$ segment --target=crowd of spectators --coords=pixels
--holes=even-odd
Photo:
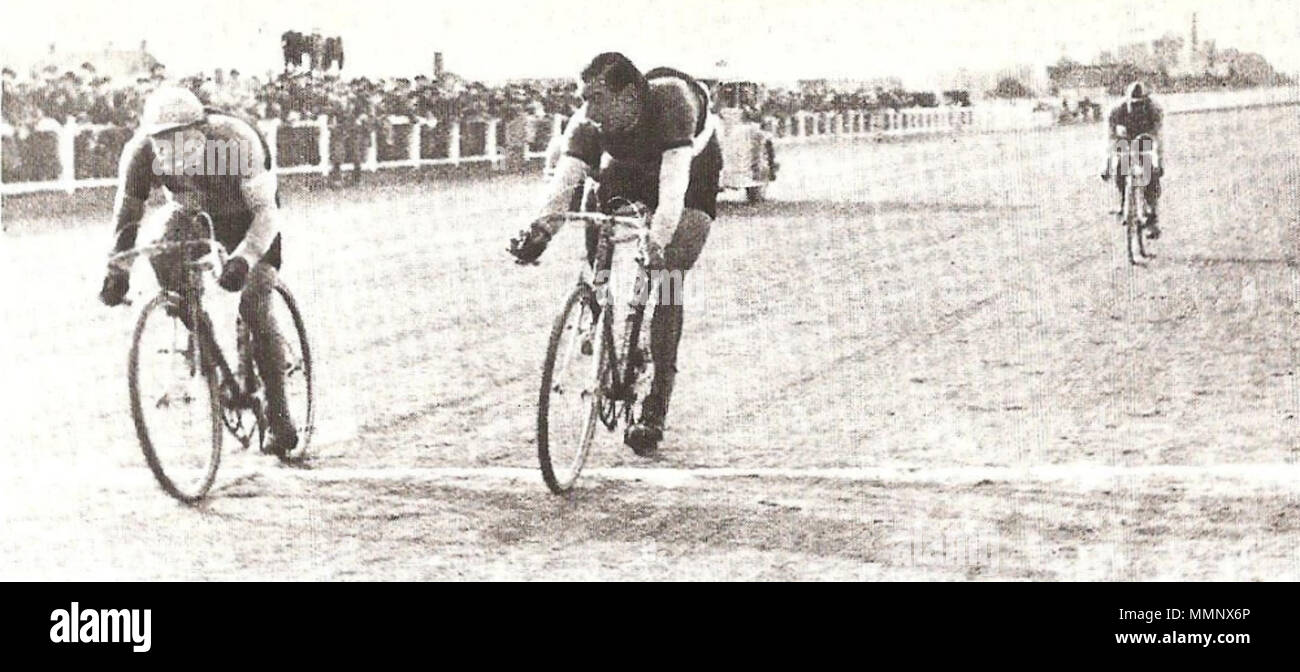
[[[111,174],[117,153],[138,124],[144,100],[157,86],[173,83],[192,89],[206,105],[254,119],[278,119],[289,123],[327,116],[340,135],[380,133],[382,142],[397,143],[389,117],[418,117],[444,129],[452,122],[491,118],[508,121],[521,115],[570,114],[580,104],[576,83],[552,84],[524,83],[491,87],[451,76],[440,82],[423,75],[412,78],[348,78],[316,71],[288,71],[264,78],[223,70],[172,79],[161,64],[147,74],[121,81],[97,74],[93,64],[85,63],[77,70],[60,72],[51,65],[36,76],[21,81],[13,70],[5,67],[3,74],[3,180],[8,181],[52,180],[59,176],[55,130],[66,122],[111,127],[89,130],[77,137],[78,168],[78,177]]]
[[[964,91],[946,91],[942,97],[930,92],[911,92],[901,89],[886,90],[880,86],[873,89],[860,89],[850,93],[831,90],[824,92],[807,92],[772,89],[760,109],[761,116],[783,118],[801,111],[818,113],[823,112],[877,111],[889,109],[895,110],[919,107],[937,107],[941,105],[970,106],[969,94]]]
[[[367,151],[369,139],[375,136],[382,147],[393,146],[405,153],[410,127],[393,128],[391,117],[418,117],[444,132],[452,123],[494,118],[507,122],[522,115],[571,114],[580,103],[576,84],[535,82],[493,86],[463,81],[455,76],[376,79],[346,78],[336,72],[291,68],[265,77],[249,76],[233,69],[173,78],[160,63],[147,72],[122,80],[99,74],[93,63],[84,63],[78,69],[62,71],[51,65],[23,80],[9,67],[3,71],[3,181],[40,181],[57,179],[59,168],[56,130],[68,122],[94,126],[76,137],[77,177],[108,176],[115,171],[117,155],[139,121],[144,99],[159,86],[176,83],[193,90],[206,105],[254,119],[279,119],[287,124],[328,117],[334,142],[330,155],[353,163]],[[948,92],[941,101],[935,94],[877,88],[852,92],[772,90],[762,99],[741,102],[751,117],[786,117],[800,111],[821,112],[970,104],[961,92]],[[287,160],[314,161],[315,146],[290,140],[283,149],[309,153],[301,157],[281,157]]]
[[[313,72],[286,72],[268,79],[243,76],[238,70],[217,70],[212,73],[183,77],[173,81],[196,92],[206,104],[260,119],[298,120],[339,113],[343,109],[370,109],[373,115],[419,116],[443,121],[492,117],[507,120],[522,114],[571,113],[579,103],[576,84],[555,85],[517,84],[492,87],[479,83],[440,83],[426,76],[372,80],[365,78],[346,79],[338,75]],[[144,98],[158,86],[171,81],[161,65],[148,75],[122,82],[96,75],[93,65],[87,63],[78,71],[59,72],[51,66],[39,77],[20,82],[12,68],[3,69],[3,122],[12,129],[35,130],[43,118],[61,124],[71,119],[81,124],[112,125],[130,129],[136,126]]]

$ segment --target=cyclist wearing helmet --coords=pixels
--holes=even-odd
[[[253,336],[253,356],[264,384],[270,426],[263,450],[283,458],[297,445],[297,433],[289,414],[284,387],[284,354],[279,345],[283,339],[269,310],[282,248],[278,231],[278,188],[265,138],[247,121],[205,108],[191,91],[168,86],[152,93],[145,103],[140,128],[123,149],[115,208],[115,253],[133,248],[144,214],[144,205],[154,187],[164,188],[168,204],[151,214],[148,230],[161,230],[163,240],[182,240],[195,236],[194,221],[199,212],[211,216],[216,240],[231,253],[218,282],[225,290],[241,292],[239,312]],[[181,254],[162,254],[151,261],[160,286],[177,292],[184,278]],[[99,296],[108,307],[121,304],[129,288],[129,269],[110,264]]]
[[[1101,178],[1108,181],[1112,177],[1119,162],[1122,141],[1131,142],[1140,135],[1147,134],[1155,138],[1156,144],[1151,180],[1145,188],[1145,199],[1150,209],[1148,221],[1148,237],[1153,240],[1159,238],[1157,206],[1161,191],[1160,182],[1164,172],[1162,135],[1163,111],[1151,98],[1148,87],[1143,82],[1134,82],[1128,87],[1125,99],[1110,111],[1108,118],[1109,129],[1107,167]],[[1116,185],[1122,201],[1124,195],[1124,180],[1116,179]]]
[[[653,209],[648,267],[670,271],[678,290],[666,300],[661,296],[654,310],[650,331],[654,376],[638,422],[625,434],[625,442],[640,456],[651,454],[663,438],[664,421],[677,370],[676,361],[683,320],[680,284],[701,253],[716,214],[716,203],[722,160],[707,90],[689,75],[664,67],[642,74],[626,56],[618,53],[601,53],[581,72],[583,105],[567,126],[563,143],[564,153],[556,162],[539,216],[563,212],[572,206],[574,192],[591,175],[599,181],[598,201],[606,206],[618,198],[642,202]],[[541,255],[555,232],[554,228],[535,224],[511,241],[510,252],[522,263],[532,263]],[[603,155],[610,160],[602,167]]]

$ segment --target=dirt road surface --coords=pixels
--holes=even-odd
[[[135,309],[106,310],[95,301],[110,235],[107,210],[69,214],[6,198],[0,252],[0,364],[6,373],[0,427],[0,579],[279,580],[475,579],[1300,580],[1300,515],[1297,222],[1300,138],[1294,107],[1174,116],[1167,121],[1168,165],[1157,257],[1144,269],[1127,265],[1112,186],[1100,182],[1104,131],[1096,125],[1022,134],[967,135],[896,144],[828,143],[786,148],[766,204],[725,204],[688,288],[680,376],[660,457],[641,460],[604,432],[574,496],[549,495],[535,466],[535,395],[549,327],[575,277],[580,236],[564,231],[538,267],[517,268],[502,251],[536,192],[537,176],[410,182],[287,194],[285,276],[306,311],[319,365],[319,426],[314,458],[304,469],[229,450],[209,501],[195,509],[176,504],[158,488],[144,464],[129,418],[125,369]],[[136,267],[133,292],[137,309],[155,288],[145,269]]]

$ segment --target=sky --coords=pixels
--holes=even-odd
[[[19,53],[44,54],[51,42],[68,51],[137,46],[143,39],[174,76],[225,66],[256,74],[281,68],[279,35],[289,29],[344,37],[347,75],[408,76],[431,71],[434,51],[444,51],[447,69],[474,80],[572,76],[595,52],[621,50],[645,69],[666,64],[698,73],[725,59],[736,74],[771,82],[820,77],[860,79],[896,75],[912,86],[926,86],[940,74],[963,67],[980,72],[1022,64],[1047,65],[1065,54],[1087,63],[1101,50],[1126,41],[1149,40],[1168,32],[1188,33],[1192,12],[1199,13],[1200,35],[1224,46],[1260,52],[1282,72],[1300,72],[1300,0],[1090,0],[1082,3],[1041,0],[602,0],[487,0],[447,2],[443,0],[184,0],[134,0],[117,4],[94,0],[6,0],[0,19],[0,59]]]

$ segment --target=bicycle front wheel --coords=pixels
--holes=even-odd
[[[1121,213],[1125,228],[1127,254],[1130,264],[1135,265],[1139,264],[1135,255],[1135,243],[1140,245],[1139,235],[1141,235],[1136,207],[1134,201],[1134,188],[1130,185],[1126,187],[1124,200]]]
[[[180,501],[191,504],[203,499],[214,482],[220,459],[222,426],[216,373],[213,369],[214,353],[208,352],[211,340],[196,337],[181,318],[183,307],[178,295],[164,291],[150,301],[141,312],[134,332],[128,367],[128,379],[132,417],[140,444],[149,467],[158,482],[166,492]]]
[[[539,400],[537,431],[538,454],[544,482],[554,494],[564,494],[571,490],[584,465],[592,443],[603,397],[602,383],[608,372],[609,350],[613,345],[604,336],[608,311],[601,309],[592,288],[584,284],[578,286],[570,296],[552,330],[543,371]]]

